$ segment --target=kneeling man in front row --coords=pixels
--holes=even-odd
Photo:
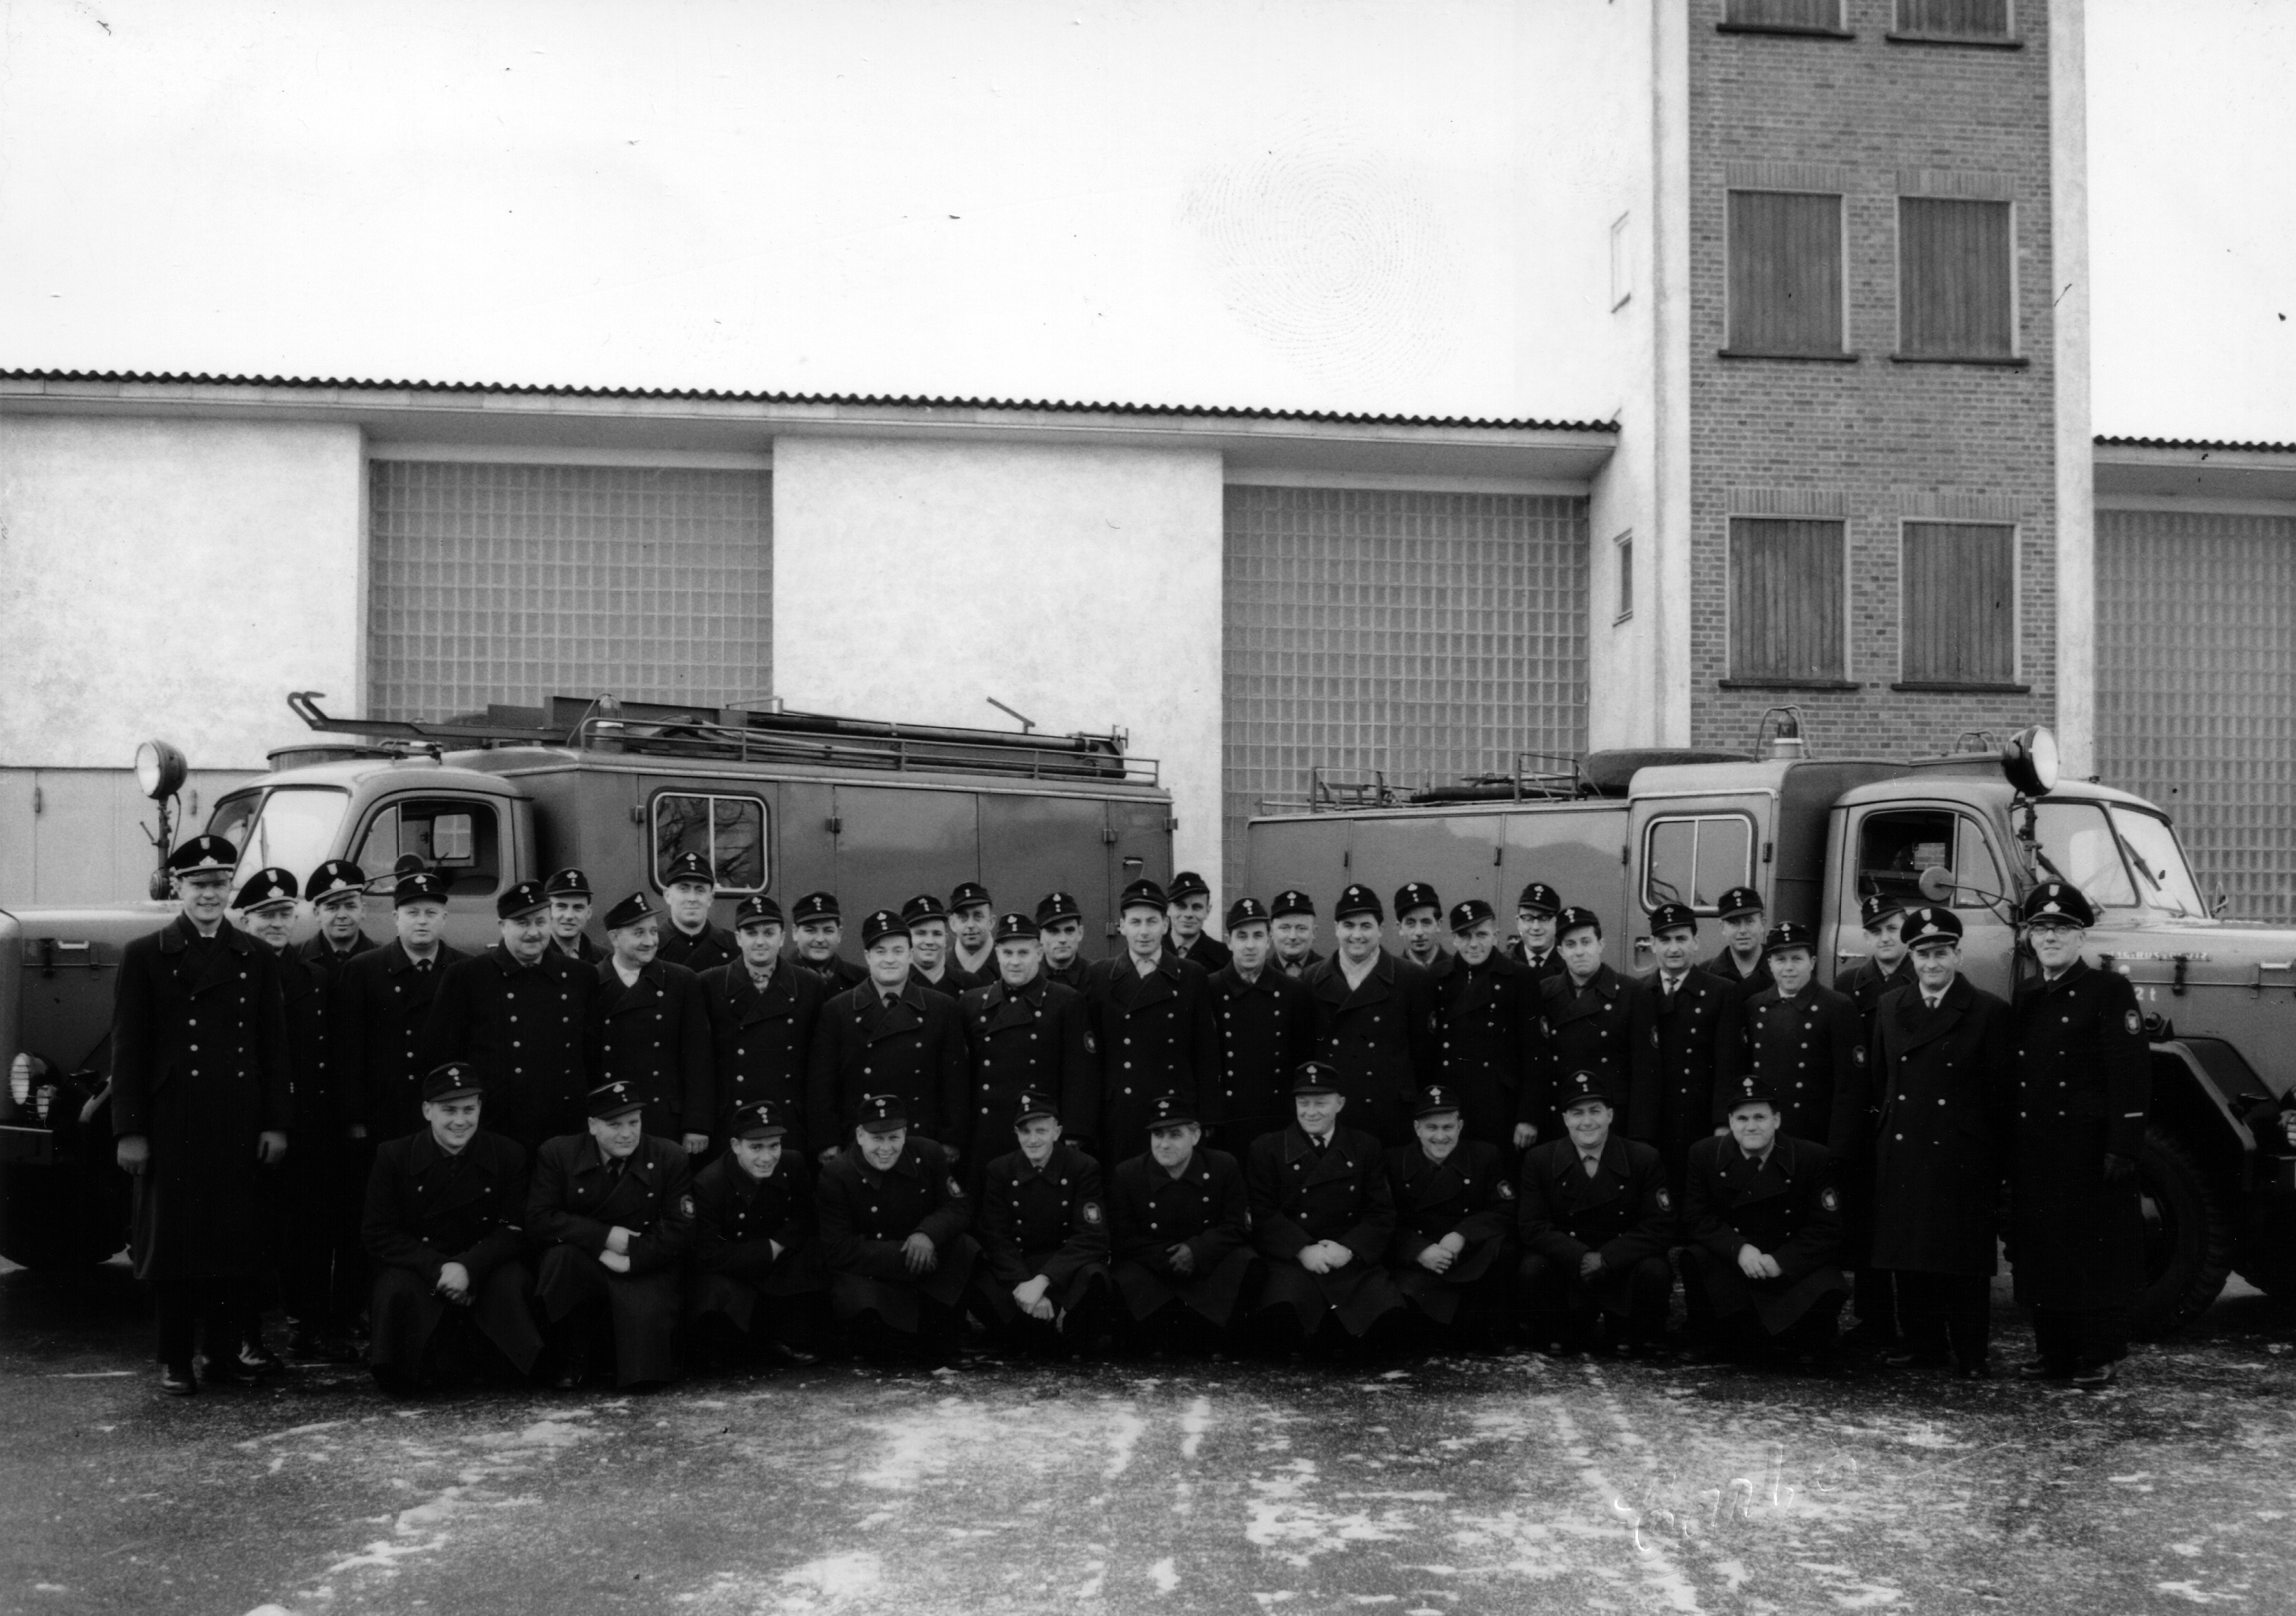
[[[421,1087],[421,1112],[427,1128],[380,1146],[368,1184],[361,1235],[376,1269],[371,1300],[371,1368],[379,1385],[396,1395],[425,1389],[496,1356],[521,1375],[531,1373],[543,1344],[532,1316],[533,1276],[524,1262],[523,1215],[527,1189],[525,1153],[512,1140],[480,1128],[482,1090],[476,1067],[451,1062],[429,1071]]]
[[[695,1231],[692,1175],[683,1142],[644,1133],[646,1097],[632,1081],[618,1080],[594,1088],[587,1096],[588,1132],[550,1139],[541,1146],[528,1200],[526,1231],[542,1245],[537,1288],[557,1360],[554,1383],[562,1390],[578,1388],[589,1374],[594,1348],[608,1340],[617,1382],[623,1386],[656,1384],[673,1379],[680,1302],[679,1270]]]
[[[851,1143],[822,1169],[817,1196],[818,1225],[824,1259],[831,1273],[831,1310],[865,1355],[882,1360],[906,1356],[930,1368],[954,1366],[958,1356],[963,1322],[962,1302],[979,1253],[968,1233],[973,1206],[955,1177],[949,1153],[939,1143],[909,1133],[906,1104],[898,1094],[863,1095]]]
[[[1152,1351],[1208,1353],[1225,1348],[1259,1264],[1252,1246],[1250,1208],[1243,1172],[1231,1153],[1201,1146],[1202,1129],[1193,1107],[1177,1094],[1166,1094],[1152,1102],[1148,1124],[1149,1150],[1119,1165],[1110,1185],[1114,1283],[1137,1342]]]
[[[1513,1279],[1515,1198],[1497,1144],[1463,1138],[1463,1103],[1460,1090],[1432,1084],[1417,1095],[1413,1109],[1415,1142],[1387,1151],[1385,1167],[1398,1222],[1387,1259],[1397,1286],[1411,1305],[1423,1334],[1439,1348],[1491,1345],[1507,1319],[1507,1288]]]
[[[1841,1266],[1842,1227],[1833,1154],[1822,1146],[1780,1133],[1776,1095],[1764,1077],[1740,1079],[1725,1136],[1710,1136],[1691,1147],[1685,1177],[1685,1219],[1693,1244],[1685,1249],[1685,1294],[1708,1356],[1719,1358],[1756,1351],[1808,1357],[1833,1349],[1838,1317],[1849,1293]]]
[[[1023,1093],[1013,1120],[1019,1148],[996,1156],[985,1166],[977,1225],[982,1259],[974,1275],[972,1308],[1006,1349],[1064,1356],[1089,1349],[1106,1327],[1111,1235],[1098,1162],[1063,1140],[1057,1102],[1047,1093]]]
[[[1527,1153],[1522,1169],[1519,1228],[1524,1252],[1520,1269],[1529,1331],[1534,1346],[1554,1356],[1591,1349],[1607,1325],[1605,1346],[1622,1356],[1636,1356],[1656,1342],[1664,1331],[1673,1276],[1666,1257],[1678,1229],[1663,1159],[1655,1148],[1611,1132],[1616,1112],[1602,1075],[1583,1069],[1570,1074],[1558,1089],[1565,1136],[1536,1146]]]
[[[1267,1267],[1253,1317],[1269,1348],[1280,1351],[1316,1346],[1371,1349],[1388,1346],[1401,1325],[1406,1305],[1381,1262],[1394,1237],[1395,1214],[1379,1140],[1373,1134],[1339,1126],[1344,1099],[1336,1066],[1311,1060],[1299,1066],[1292,1087],[1296,1120],[1291,1127],[1254,1141],[1247,1173],[1253,1240]]]
[[[802,1366],[816,1361],[824,1331],[827,1278],[815,1235],[816,1196],[802,1151],[784,1148],[792,1130],[789,1111],[780,1101],[762,1100],[739,1106],[733,1114],[729,1150],[695,1177],[696,1247],[685,1304],[688,1325],[701,1367],[767,1359]]]

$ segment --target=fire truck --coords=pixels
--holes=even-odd
[[[938,727],[773,710],[707,709],[559,695],[539,708],[501,705],[435,723],[330,717],[308,691],[288,702],[316,736],[270,753],[270,770],[217,798],[204,827],[241,849],[240,876],[275,865],[305,878],[324,859],[351,858],[369,875],[367,932],[390,935],[390,874],[412,858],[448,881],[447,942],[476,951],[496,939],[495,897],[508,885],[572,865],[586,871],[603,907],[640,889],[658,893],[675,858],[699,852],[717,874],[718,924],[745,894],[836,892],[849,919],[967,881],[984,882],[1002,906],[1028,910],[1056,889],[1076,896],[1090,935],[1113,936],[1117,898],[1128,881],[1171,877],[1172,803],[1153,760],[1130,756],[1123,732],[1061,735]],[[31,1267],[66,1267],[103,1260],[124,1244],[126,1183],[114,1166],[105,1097],[111,1002],[122,947],[169,918],[163,871],[146,902],[120,907],[0,913],[0,1256]],[[163,864],[187,763],[174,748],[151,742],[137,755],[138,783],[158,808]]]
[[[1303,797],[1265,803],[1247,829],[1250,890],[1332,892],[1353,880],[1385,893],[1408,880],[1431,882],[1447,903],[1483,897],[1506,917],[1522,884],[1540,880],[1602,917],[1609,963],[1629,973],[1651,969],[1649,915],[1660,902],[1683,901],[1707,917],[1727,889],[1749,885],[1765,895],[1771,920],[1803,922],[1817,932],[1821,980],[1848,972],[1866,953],[1858,901],[1872,892],[1953,906],[1965,924],[1964,970],[1977,986],[2005,997],[2034,964],[2012,923],[2021,895],[2043,879],[2070,881],[2095,903],[2102,919],[2087,939],[2090,963],[2126,975],[2148,1016],[2153,1097],[2139,1169],[2150,1251],[2138,1325],[2155,1336],[2192,1320],[2217,1297],[2230,1270],[2274,1294],[2296,1294],[2296,1156],[2280,1118],[2296,1074],[2296,931],[2222,918],[2223,900],[2204,900],[2167,813],[2136,796],[2095,782],[2061,779],[2055,742],[2047,730],[1964,737],[1946,754],[1913,759],[1810,756],[1796,710],[1766,714],[1751,751],[1597,751],[1580,758],[1517,757],[1511,770],[1409,790],[1376,771],[1313,769]]]

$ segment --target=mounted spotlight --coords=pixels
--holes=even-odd
[[[1999,754],[2005,776],[2020,793],[2030,797],[2045,796],[2054,789],[2060,779],[2060,752],[2057,741],[2051,729],[2037,726],[2020,731],[2000,746]]]
[[[149,800],[163,801],[177,793],[187,777],[188,765],[183,753],[166,741],[151,740],[138,747],[135,759],[135,773],[139,789]]]

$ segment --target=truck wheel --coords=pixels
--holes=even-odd
[[[2230,1206],[2187,1147],[2156,1126],[2149,1126],[2137,1160],[2140,1201],[2145,1232],[2145,1282],[2131,1317],[2133,1334],[2154,1340],[2170,1333],[2201,1315],[2218,1297],[2230,1269],[2236,1230]]]

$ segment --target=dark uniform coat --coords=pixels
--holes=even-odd
[[[1635,1127],[1636,1119],[1625,1118],[1629,1134],[1654,1142],[1666,1164],[1670,1186],[1678,1201],[1690,1146],[1714,1133],[1713,1105],[1718,1087],[1734,1079],[1727,1026],[1738,998],[1728,985],[1695,964],[1689,967],[1670,999],[1664,989],[1662,973],[1656,971],[1639,979],[1651,1005],[1655,1033],[1656,1117],[1648,1131]]]
[[[700,931],[689,934],[666,918],[660,929],[660,942],[655,958],[663,963],[683,966],[698,975],[722,965],[737,964],[742,960],[740,947],[734,934],[707,920]]]
[[[1313,1333],[1328,1308],[1335,1311],[1350,1333],[1360,1336],[1382,1316],[1403,1303],[1382,1262],[1394,1236],[1396,1216],[1380,1141],[1366,1130],[1336,1126],[1326,1148],[1319,1153],[1296,1122],[1281,1132],[1262,1136],[1251,1145],[1247,1177],[1254,1244],[1266,1264],[1259,1307],[1290,1306],[1305,1333]],[[1322,1240],[1333,1240],[1353,1252],[1353,1261],[1324,1276],[1312,1274],[1297,1261],[1301,1250]]]
[[[1900,957],[1894,970],[1884,972],[1872,957],[1859,961],[1851,971],[1835,980],[1834,988],[1850,997],[1861,1017],[1862,1040],[1869,1046],[1881,999],[1888,993],[1899,986],[1913,987],[1916,981],[1910,952]]]
[[[471,956],[442,942],[426,969],[408,956],[403,943],[396,939],[348,962],[342,972],[343,1036],[358,1060],[359,1118],[377,1142],[401,1136],[424,1127],[420,1110],[420,1082],[433,1062],[427,1061],[429,1014],[448,968]]]
[[[1232,961],[1210,977],[1211,994],[1218,1018],[1221,1055],[1216,1113],[1221,1117],[1225,1137],[1247,1144],[1261,1133],[1280,1130],[1293,1116],[1290,1088],[1297,1066],[1315,1055],[1315,1008],[1308,989],[1297,980],[1269,965],[1249,983]]]
[[[1199,934],[1187,949],[1179,952],[1181,956],[1201,967],[1209,974],[1215,973],[1230,964],[1232,952],[1224,942],[1205,931]]]
[[[1296,980],[1303,979],[1311,969],[1324,961],[1327,957],[1312,947],[1297,959],[1286,960],[1279,955],[1271,953],[1270,966]]]
[[[750,1330],[758,1297],[785,1298],[824,1292],[828,1283],[816,1232],[816,1191],[808,1163],[798,1148],[785,1148],[772,1174],[760,1180],[745,1170],[729,1149],[694,1177],[695,1237],[687,1304],[689,1313],[722,1312],[740,1331]]]
[[[593,966],[602,964],[611,956],[609,952],[585,932],[577,935],[574,947],[568,949],[554,934],[550,945],[552,951],[578,964]]]
[[[1438,1324],[1450,1324],[1457,1316],[1462,1297],[1468,1289],[1512,1273],[1514,1256],[1515,1192],[1507,1177],[1503,1152],[1496,1144],[1464,1137],[1440,1163],[1431,1159],[1419,1141],[1386,1151],[1384,1167],[1397,1223],[1386,1259],[1405,1297]],[[1455,1232],[1466,1243],[1450,1268],[1439,1276],[1419,1264],[1421,1253]]]
[[[2103,1161],[2108,1152],[2133,1164],[2144,1141],[2150,1097],[2150,1055],[2140,1010],[2128,979],[2076,960],[2054,983],[2037,978],[2020,986],[2013,1005],[2017,1061],[2010,1251],[2019,1302],[2068,1312],[2131,1306],[2144,1281],[2144,1233],[2133,1169],[2108,1180]]]
[[[1538,1144],[1526,1153],[1521,1177],[1518,1234],[1525,1252],[1542,1259],[1569,1281],[1574,1281],[1584,1256],[1599,1251],[1604,1263],[1590,1288],[1595,1300],[1604,1311],[1623,1319],[1632,1311],[1631,1274],[1638,1263],[1663,1257],[1679,1238],[1677,1204],[1669,1188],[1667,1166],[1658,1150],[1613,1130],[1605,1140],[1595,1175],[1587,1174],[1577,1143],[1566,1136]]]
[[[1821,1296],[1847,1289],[1842,1276],[1841,1203],[1833,1154],[1822,1146],[1780,1133],[1762,1162],[1749,1159],[1734,1137],[1711,1137],[1693,1147],[1686,1180],[1685,1218],[1692,1243],[1685,1259],[1695,1262],[1718,1313],[1726,1317],[1752,1307],[1766,1331],[1774,1335],[1790,1328]],[[1778,1262],[1782,1275],[1775,1280],[1750,1281],[1738,1265],[1738,1252],[1750,1243]]]
[[[1857,1109],[1870,1116],[1874,1212],[1871,1265],[1877,1268],[1988,1277],[1996,1271],[1997,1209],[2007,1166],[2015,1103],[2015,1043],[2009,1005],[1956,975],[1936,1011],[1927,1009],[1918,986],[1898,988],[1882,999],[1868,1062],[1858,1072],[1866,1089]]]
[[[1866,1058],[1857,1006],[1847,996],[1812,983],[1789,1002],[1773,986],[1742,1000],[1737,1022],[1738,1050],[1728,1070],[1718,1075],[1712,1103],[1713,1122],[1725,1125],[1734,1098],[1734,1082],[1739,1076],[1759,1073],[1776,1090],[1780,1133],[1825,1144],[1837,1155],[1850,1150],[1861,1131],[1856,1109],[1864,1090],[1856,1075]]]
[[[556,1137],[542,1145],[529,1189],[525,1223],[528,1235],[542,1245],[536,1294],[546,1315],[554,1324],[603,1291],[612,1325],[617,1373],[620,1384],[668,1380],[675,1373],[675,1337],[680,1312],[679,1271],[695,1234],[693,1177],[686,1153],[676,1140],[646,1135],[617,1172],[594,1137],[586,1133]],[[630,1230],[627,1274],[614,1273],[597,1261],[614,1226]]]
[[[1109,1185],[1116,1286],[1133,1318],[1144,1321],[1176,1300],[1221,1329],[1232,1324],[1256,1260],[1250,1243],[1250,1214],[1244,1174],[1233,1154],[1199,1146],[1177,1177],[1144,1153],[1119,1165]],[[1188,1245],[1193,1267],[1185,1275],[1171,1267],[1170,1249]]]
[[[784,952],[783,962],[808,970],[821,979],[826,994],[831,997],[868,981],[870,978],[866,966],[840,955],[832,955],[824,961],[816,964],[793,948]]]
[[[810,1052],[821,1009],[829,996],[820,977],[783,957],[776,960],[761,992],[744,960],[712,968],[701,977],[711,1029],[716,1099],[721,1121],[739,1106],[771,1100],[801,1117],[807,1104]],[[804,1132],[801,1123],[791,1133],[790,1146],[802,1151]]]
[[[1054,966],[1048,958],[1041,967],[1040,973],[1045,979],[1070,988],[1080,993],[1085,993],[1092,964],[1079,952],[1064,966]]]
[[[952,960],[946,960],[939,979],[928,976],[923,971],[912,965],[910,979],[929,991],[936,992],[951,998],[961,998],[966,992],[1002,979],[993,968],[986,975],[964,969]]]
[[[447,968],[432,1005],[426,1031],[431,1065],[458,1060],[476,1065],[485,1091],[482,1114],[487,1130],[510,1137],[530,1153],[548,1138],[585,1129],[588,1000],[594,974],[552,947],[531,966],[521,965],[500,942]]]
[[[1521,937],[1517,935],[1505,939],[1502,947],[1507,956],[1515,963],[1524,966],[1539,983],[1558,976],[1567,975],[1567,970],[1557,950],[1551,948],[1536,961],[1530,959]]]
[[[277,963],[271,950],[226,923],[213,939],[201,939],[189,919],[180,915],[162,930],[132,940],[122,952],[113,1012],[111,1113],[115,1135],[146,1138],[150,1160],[134,1185],[133,1256],[138,1278],[168,1280],[252,1276],[265,1267],[267,1245],[259,1226],[258,1144],[261,1132],[288,1132],[292,1114],[291,1054]]]
[[[911,979],[888,1005],[873,980],[832,997],[821,1010],[811,1047],[806,1117],[809,1143],[815,1153],[851,1144],[863,1098],[874,1093],[901,1095],[911,1133],[961,1149],[968,1141],[970,1062],[961,1013],[954,998],[928,990]]]
[[[1338,1067],[1338,1084],[1348,1103],[1341,1128],[1369,1132],[1385,1146],[1412,1143],[1409,1108],[1414,1091],[1440,1080],[1441,1066],[1433,980],[1427,972],[1382,950],[1360,986],[1350,988],[1337,956],[1316,965],[1301,978],[1315,1005],[1316,1054]]]
[[[939,1144],[912,1132],[893,1167],[882,1172],[868,1164],[857,1145],[849,1145],[822,1169],[816,1195],[822,1256],[830,1273],[832,1308],[840,1319],[874,1311],[890,1328],[914,1333],[921,1323],[920,1297],[951,1307],[958,1306],[972,1274],[979,1250],[968,1235],[973,1205],[953,1174],[947,1153]],[[937,1266],[926,1275],[911,1274],[901,1253],[907,1238],[922,1232],[937,1248]]]
[[[1729,987],[1742,998],[1748,998],[1775,985],[1767,954],[1759,956],[1751,971],[1741,972],[1732,949],[1726,946],[1719,953],[1702,964],[1700,967]]]
[[[1542,982],[1540,1012],[1548,1070],[1554,1083],[1582,1069],[1601,1074],[1629,1136],[1651,1144],[1658,1129],[1660,1088],[1654,998],[1640,980],[1625,977],[1605,964],[1578,989],[1565,972]],[[1538,1124],[1542,1138],[1560,1135],[1561,1123],[1551,1109],[1522,1119]]]
[[[1013,1120],[1023,1093],[1046,1094],[1057,1101],[1065,1118],[1091,1111],[1100,1071],[1084,996],[1040,975],[1017,989],[1001,982],[968,989],[959,1001],[971,1070],[969,1127],[964,1165],[977,1184],[989,1163],[1013,1149]]]
[[[592,1085],[627,1081],[645,1101],[644,1130],[650,1136],[676,1141],[687,1133],[709,1135],[718,1123],[710,1011],[701,980],[691,970],[656,959],[642,967],[636,980],[626,985],[611,959],[597,967],[588,1008],[586,1062]]]
[[[522,1226],[528,1191],[527,1156],[516,1142],[481,1128],[455,1155],[441,1150],[428,1128],[380,1145],[366,1187],[362,1243],[376,1267],[371,1305],[373,1364],[411,1375],[420,1368],[430,1337],[455,1306],[435,1292],[441,1268],[451,1261],[467,1269],[472,1321],[521,1373],[530,1371],[542,1346],[529,1308],[532,1278],[522,1259],[527,1246]]]
[[[291,947],[271,951],[280,987],[287,1039],[291,1090],[291,1139],[297,1143],[314,1138],[331,1141],[340,1138],[345,1129],[345,1109],[330,1079],[328,1059],[333,1046],[326,1014],[331,997],[326,980]]]
[[[1521,963],[1494,950],[1482,965],[1472,967],[1459,956],[1447,956],[1431,973],[1435,988],[1438,1047],[1441,1081],[1460,1092],[1464,1136],[1513,1153],[1514,1128],[1529,1114],[1543,1116],[1552,1106],[1544,1087],[1551,1075],[1541,1054],[1538,981]]]
[[[1178,1094],[1209,1124],[1219,1123],[1220,1040],[1209,977],[1201,967],[1166,953],[1144,977],[1127,954],[1096,963],[1088,980],[1086,997],[1100,1061],[1100,1082],[1094,1105],[1068,1120],[1072,1133],[1090,1140],[1099,1158],[1124,1160],[1147,1148],[1147,1118],[1153,1100],[1166,1093]]]
[[[1016,1148],[987,1163],[975,1226],[986,1282],[979,1288],[1003,1322],[1022,1317],[1011,1291],[1040,1275],[1049,1281],[1046,1298],[1063,1312],[1078,1304],[1094,1280],[1105,1276],[1111,1248],[1108,1212],[1097,1161],[1064,1141],[1056,1142],[1044,1167],[1036,1167]]]

